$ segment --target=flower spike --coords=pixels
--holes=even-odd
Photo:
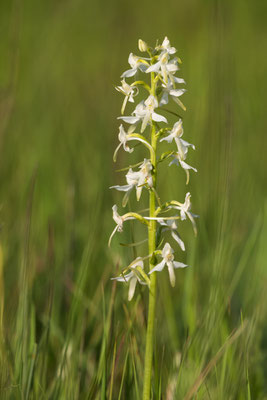
[[[125,283],[129,286],[128,295],[128,300],[132,300],[138,283],[142,286],[149,288],[148,327],[146,339],[146,350],[144,372],[143,400],[149,400],[151,393],[154,324],[156,305],[157,274],[167,267],[171,286],[175,286],[175,269],[188,267],[186,263],[176,261],[174,255],[174,249],[178,250],[181,256],[185,251],[185,245],[178,231],[178,227],[187,217],[191,222],[196,235],[196,215],[191,212],[191,194],[188,192],[183,203],[173,199],[162,204],[159,188],[158,176],[160,171],[158,165],[168,159],[169,166],[176,164],[186,172],[186,185],[189,181],[189,170],[198,171],[186,162],[190,148],[195,149],[194,145],[184,140],[183,116],[179,111],[166,108],[169,102],[173,101],[175,107],[179,106],[185,112],[186,108],[181,99],[186,91],[184,79],[177,76],[181,62],[180,58],[176,55],[177,51],[166,35],[162,42],[153,48],[141,39],[137,42],[140,53],[147,53],[147,58],[130,53],[128,60],[130,68],[121,74],[121,85],[115,88],[124,96],[122,101],[121,114],[117,117],[121,123],[119,127],[118,144],[114,153],[115,162],[119,149],[123,148],[126,153],[131,154],[135,148],[129,142],[135,141],[150,154],[144,158],[140,158],[128,167],[118,170],[125,171],[126,184],[109,187],[123,193],[122,207],[126,207],[132,192],[136,193],[136,200],[140,203],[144,201],[142,194],[146,191],[149,197],[149,204],[141,207],[143,211],[135,212],[126,212],[123,216],[119,215],[116,204],[112,207],[114,220],[116,225],[109,239],[109,246],[115,233],[123,231],[124,222],[135,219],[146,226],[148,234],[145,238],[141,237],[136,243],[125,244],[124,249],[148,242],[148,256],[139,256],[117,277],[112,279]],[[160,113],[165,111],[177,119],[172,127],[165,116]],[[168,145],[168,151],[160,151],[165,141]],[[176,248],[172,248],[170,243],[166,239],[166,234],[169,236]]]

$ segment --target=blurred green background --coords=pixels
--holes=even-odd
[[[142,390],[142,382],[147,293],[140,290],[132,303],[127,303],[127,289],[122,285],[114,286],[110,280],[132,257],[128,249],[118,245],[131,237],[131,230],[114,240],[112,250],[106,247],[113,225],[111,206],[122,198],[108,186],[124,183],[123,176],[114,170],[128,165],[128,153],[120,152],[116,166],[111,159],[116,146],[122,97],[114,88],[120,81],[120,74],[128,68],[127,59],[130,52],[138,53],[137,41],[140,37],[152,46],[167,35],[183,61],[179,76],[187,81],[187,92],[182,98],[188,109],[184,115],[185,139],[196,145],[196,151],[190,154],[190,164],[198,168],[198,174],[191,173],[190,187],[186,188],[183,172],[162,165],[159,191],[162,199],[176,198],[182,201],[187,190],[192,193],[193,211],[198,214],[198,238],[194,238],[189,224],[185,224],[183,235],[187,250],[183,260],[191,265],[190,269],[177,273],[177,286],[171,290],[166,274],[159,284],[153,386],[154,399],[267,399],[267,362],[266,299],[267,279],[266,174],[267,2],[249,0],[126,1],[118,0],[98,2],[79,0],[44,1],[2,0],[0,4],[0,258],[0,386],[1,398],[97,399],[112,398],[138,399]],[[136,149],[130,161],[140,161],[140,152]],[[238,337],[229,337],[236,329]]]

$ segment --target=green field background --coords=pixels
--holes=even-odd
[[[186,246],[186,254],[179,254],[180,260],[192,266],[176,273],[177,283],[175,288],[170,287],[166,270],[162,275],[158,288],[153,387],[153,399],[267,399],[267,284],[266,167],[267,149],[266,76],[267,2],[244,0],[123,1],[46,0],[1,0],[0,5],[0,348],[0,399],[141,399],[147,306],[147,291],[138,289],[133,302],[127,303],[127,288],[109,280],[133,259],[133,250],[119,244],[145,238],[145,231],[135,225],[114,239],[111,249],[106,246],[114,226],[111,207],[121,201],[121,194],[110,190],[109,185],[124,184],[124,175],[115,171],[139,160],[146,154],[138,147],[131,156],[121,151],[115,166],[112,156],[117,143],[120,110],[123,96],[114,89],[126,69],[129,52],[138,53],[137,40],[141,38],[153,46],[167,35],[183,61],[179,75],[185,79],[187,91],[183,98],[188,110],[184,113],[184,138],[195,145],[197,151],[191,151],[189,164],[199,169],[186,188],[184,173],[173,167],[161,166],[159,172],[159,192],[162,200],[174,198],[182,202],[187,191],[192,193],[193,212],[198,213],[198,236],[194,238],[189,222],[181,230]],[[148,198],[145,194],[141,207],[147,207]],[[140,250],[144,256],[147,250],[144,245]]]

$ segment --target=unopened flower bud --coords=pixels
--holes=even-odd
[[[146,42],[145,42],[141,39],[139,39],[138,44],[139,50],[142,52],[146,52],[148,50],[148,46]]]

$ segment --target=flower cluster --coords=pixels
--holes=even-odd
[[[150,197],[150,204],[149,215],[143,215],[143,212],[130,212],[119,216],[117,204],[113,206],[113,218],[116,224],[109,240],[109,245],[116,232],[122,232],[124,222],[135,219],[146,225],[149,229],[150,239],[149,254],[143,257],[139,257],[130,264],[116,280],[120,282],[129,283],[129,301],[133,298],[137,283],[150,286],[150,274],[161,271],[167,266],[171,285],[175,286],[175,269],[187,267],[187,265],[174,260],[174,250],[164,236],[169,232],[172,238],[179,246],[180,250],[185,251],[185,245],[178,232],[178,221],[190,220],[196,234],[195,214],[191,212],[190,192],[186,194],[184,203],[173,200],[161,204],[156,191],[157,179],[157,164],[169,158],[169,166],[175,164],[186,172],[186,185],[189,181],[189,170],[198,171],[185,162],[190,148],[195,149],[194,145],[182,139],[183,133],[183,123],[181,118],[171,126],[163,113],[167,111],[166,106],[171,99],[183,110],[187,110],[179,98],[187,91],[179,86],[185,84],[184,80],[176,76],[181,60],[175,56],[177,50],[169,44],[170,42],[166,36],[161,45],[152,48],[140,39],[138,44],[140,52],[146,52],[148,56],[143,58],[130,53],[128,61],[131,68],[125,71],[121,76],[121,85],[115,88],[124,96],[121,112],[118,138],[119,142],[114,154],[114,162],[116,160],[118,152],[122,147],[127,153],[132,153],[134,149],[130,142],[135,141],[139,142],[149,150],[149,157],[137,164],[137,171],[129,167],[126,174],[126,184],[111,186],[112,189],[125,192],[122,202],[124,208],[127,204],[131,193],[135,190],[137,202],[141,197],[143,190],[148,190]],[[160,155],[157,146],[166,141],[170,146],[168,151]],[[130,103],[134,105],[130,114],[124,115],[126,107]],[[149,259],[150,269],[145,273],[144,260]],[[145,98],[140,98],[142,92],[147,93]],[[146,77],[151,78],[148,84]],[[174,215],[166,216],[169,212]],[[125,82],[129,77],[131,81]],[[179,115],[173,111],[172,114]]]

